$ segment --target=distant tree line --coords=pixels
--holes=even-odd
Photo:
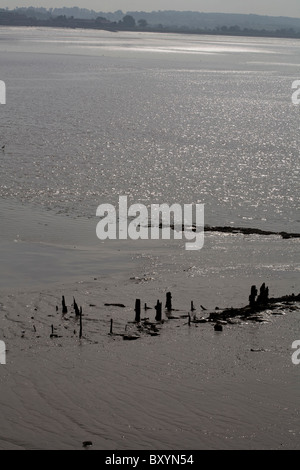
[[[94,19],[75,18],[74,16],[67,17],[66,15],[62,15],[54,16],[39,12],[36,13],[34,8],[30,8],[20,12],[21,9],[11,11],[9,10],[0,9],[0,25],[5,26],[42,26],[55,27],[80,28],[114,30],[135,30],[144,29],[148,26],[146,20],[141,19],[136,22],[132,16],[126,14],[122,19],[117,22],[113,22],[103,17],[99,16]]]
[[[258,29],[246,27],[243,28],[238,25],[227,26],[225,25],[212,28],[191,28],[187,26],[165,25],[161,24],[155,25],[149,25],[146,19],[140,18],[137,20],[131,15],[127,14],[117,21],[112,21],[103,16],[98,16],[94,18],[80,18],[72,16],[60,15],[55,16],[52,9],[48,10],[41,8],[36,9],[32,7],[28,8],[19,8],[14,10],[0,9],[0,26],[41,26],[52,27],[75,28],[97,29],[115,31],[139,31],[160,32],[198,34],[225,35],[246,36],[300,38],[300,31],[293,28],[278,28],[273,30],[265,29]],[[78,10],[74,9],[62,9],[65,10]],[[83,12],[91,12],[84,9]]]

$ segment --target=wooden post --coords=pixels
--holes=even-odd
[[[80,324],[79,339],[83,338],[82,337],[82,307],[80,307],[79,316],[80,314]]]
[[[269,287],[266,287],[265,292],[265,302],[268,303],[269,299]]]
[[[191,323],[191,317],[189,313],[188,315],[188,324],[190,327]]]
[[[250,307],[254,308],[256,303],[256,300],[257,290],[255,285],[254,284],[251,288],[251,292],[249,298],[249,303]]]
[[[110,334],[113,334],[113,319],[111,319],[110,324]]]
[[[136,299],[135,308],[136,315],[135,316],[135,322],[139,323],[140,322],[141,308],[141,303],[140,299]]]
[[[54,327],[55,326],[51,325],[51,331],[50,338],[57,338],[57,336],[58,335],[54,334]]]
[[[269,292],[269,288],[267,287],[266,287],[265,283],[263,283],[260,288],[260,293],[257,299],[257,304],[264,304],[268,303]]]
[[[193,312],[195,310],[193,301],[191,301],[191,311]]]
[[[166,304],[165,308],[170,312],[172,309],[172,300],[171,302],[172,297],[171,292],[168,292],[166,295]]]
[[[77,316],[81,315],[80,314],[80,312],[78,306],[74,297],[73,298],[73,303],[76,317]]]
[[[155,307],[156,311],[156,315],[155,320],[159,322],[161,322],[162,318],[162,303],[157,300],[157,303]]]
[[[65,298],[66,297],[62,296],[62,313],[64,314],[68,312],[65,302]]]

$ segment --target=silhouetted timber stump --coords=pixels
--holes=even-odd
[[[172,309],[172,299],[171,301],[172,297],[171,292],[168,292],[166,295],[166,303],[165,308],[169,311],[173,310]]]
[[[254,284],[251,288],[251,292],[249,298],[249,304],[251,308],[254,308],[256,304],[257,289],[255,285]]]
[[[141,301],[140,299],[136,299],[135,308],[135,322],[139,323],[140,322],[141,310]]]
[[[257,299],[256,303],[259,305],[263,305],[268,303],[269,297],[269,288],[265,286],[265,284],[264,282],[260,288],[260,293]]]
[[[155,307],[156,311],[156,315],[155,320],[159,322],[161,322],[162,318],[162,303],[157,300],[157,303]]]
[[[62,296],[62,313],[64,314],[68,312],[68,310],[65,303],[65,298],[66,297]]]
[[[80,311],[78,307],[78,303],[77,305],[75,298],[73,296],[73,304],[76,317],[77,316],[81,315],[80,314]]]

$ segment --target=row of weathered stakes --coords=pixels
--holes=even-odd
[[[79,327],[80,325],[79,332],[79,338],[81,339],[83,335],[82,334],[83,329],[82,322],[82,317],[83,313],[82,311],[82,307],[79,308],[74,297],[73,298],[73,306],[76,317],[79,318]],[[68,313],[68,309],[65,301],[65,297],[63,295],[62,297],[62,313],[63,315]],[[52,330],[52,335],[51,333],[50,338],[54,338],[58,336],[54,334],[54,330],[53,325],[51,326]],[[56,311],[58,311],[58,307],[56,307]]]
[[[296,295],[292,294],[283,296],[278,298],[269,298],[269,288],[263,283],[260,288],[259,293],[255,285],[251,286],[249,298],[249,304],[241,308],[228,308],[221,310],[216,307],[215,311],[211,313],[205,318],[201,317],[200,319],[194,314],[192,318],[191,312],[195,312],[194,302],[191,301],[190,312],[184,315],[180,315],[180,317],[172,316],[172,311],[175,311],[172,305],[172,295],[170,291],[166,293],[165,311],[167,319],[182,318],[187,318],[189,327],[193,323],[200,323],[213,322],[215,331],[223,331],[223,325],[228,323],[231,318],[238,317],[245,319],[250,319],[260,321],[254,316],[267,309],[273,310],[281,304],[280,308],[300,301],[300,294]],[[150,322],[148,318],[141,319],[141,300],[136,298],[135,305],[135,320],[129,323],[135,324],[139,331],[143,331],[143,328],[152,335],[157,335],[159,331],[156,326],[163,323],[162,312],[162,303],[158,299],[155,307],[156,313],[155,318],[155,322]],[[78,307],[75,298],[73,298],[73,306],[75,315],[79,320],[79,338],[81,339],[83,335],[82,312],[82,307]],[[126,325],[124,334],[117,335],[129,340],[132,339],[138,339],[140,335],[128,333]],[[68,313],[64,295],[62,298],[62,314]],[[110,330],[109,334],[113,336],[113,319],[110,320]],[[105,304],[106,306],[125,307],[123,304]],[[54,333],[54,329],[52,324],[52,331],[51,338],[58,337]],[[152,308],[144,304],[144,311]],[[201,309],[205,312],[206,308],[201,305]],[[56,307],[57,312],[59,307]]]

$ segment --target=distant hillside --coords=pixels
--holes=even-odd
[[[291,28],[300,31],[300,18],[263,16],[251,14],[246,15],[242,14],[207,13],[194,12],[188,11],[184,12],[172,11],[161,11],[157,12],[126,12],[137,20],[144,19],[151,25],[156,25],[161,24],[165,26],[175,26],[184,27],[192,29],[212,29],[224,26],[238,26],[241,28],[274,30]],[[116,21],[104,13],[102,14],[112,21]]]
[[[52,8],[47,10],[46,8],[34,8],[16,8],[14,11],[40,19],[47,19],[53,16],[62,16],[86,19],[95,19],[100,16],[105,18],[112,22],[119,22],[126,14],[130,15],[137,21],[141,19],[145,19],[150,26],[159,26],[176,27],[188,29],[212,29],[219,28],[223,26],[229,27],[238,25],[241,29],[245,28],[272,31],[280,29],[287,29],[292,28],[296,31],[300,31],[300,18],[280,17],[265,16],[250,14],[246,14],[204,13],[188,11],[163,11],[143,12],[131,11],[124,13],[120,10],[110,13],[85,9],[76,7],[70,8]]]
[[[120,10],[113,13],[101,12],[76,7],[70,8],[31,8],[0,9],[0,25],[27,26],[38,26],[72,28],[105,29],[112,31],[118,31],[122,30],[129,31],[177,32],[196,34],[215,34],[245,36],[279,37],[300,38],[300,18],[262,16],[250,14],[246,15],[239,14],[205,13],[187,11],[183,12],[173,11],[138,12],[129,12],[125,14]]]

